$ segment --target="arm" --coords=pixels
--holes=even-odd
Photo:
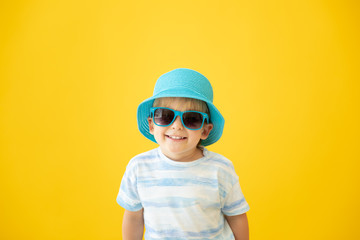
[[[126,240],[141,240],[143,237],[144,228],[143,209],[142,210],[135,212],[130,211],[126,210],[125,211],[123,219],[122,231],[123,239]]]
[[[245,212],[244,214],[233,216],[225,216],[226,219],[229,224],[229,225],[232,230],[236,240],[249,240],[249,230],[247,216]]]

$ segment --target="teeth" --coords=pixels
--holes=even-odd
[[[168,136],[171,138],[176,140],[183,139],[183,137],[173,136]]]

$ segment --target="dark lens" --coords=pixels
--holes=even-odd
[[[169,125],[172,121],[174,117],[175,114],[174,113],[172,110],[159,108],[160,109],[156,109],[154,113],[154,120],[156,124],[161,125]]]
[[[187,112],[183,114],[183,122],[185,126],[191,129],[199,129],[201,126],[203,121],[203,117],[200,113],[194,112]]]

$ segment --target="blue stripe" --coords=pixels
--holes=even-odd
[[[201,186],[205,186],[213,188],[217,188],[218,183],[216,179],[202,178],[171,178],[155,179],[139,178],[138,181],[139,186],[144,187],[165,186],[194,186],[198,185]]]
[[[220,203],[207,201],[203,199],[188,198],[176,197],[169,197],[167,198],[157,199],[153,199],[153,201],[143,201],[143,206],[147,208],[147,207],[162,208],[186,208],[196,206],[200,206],[205,209],[209,208],[213,208],[220,209]]]
[[[227,167],[227,168],[234,169],[234,167],[231,161],[230,161],[226,159],[221,159],[215,158],[210,161],[215,162]]]
[[[240,207],[242,203],[245,202],[245,199],[243,198],[239,200],[232,203],[228,205],[224,206],[223,211],[227,211],[225,212],[231,211],[239,207],[239,205]]]
[[[161,208],[165,207],[176,208],[184,208],[193,206],[199,203],[194,199],[188,198],[172,197],[174,198],[158,199],[154,200],[156,201],[144,201],[143,204],[146,207],[152,207]]]
[[[135,204],[136,205],[131,205],[125,202],[121,197],[121,196],[118,195],[117,199],[117,203],[121,206],[127,210],[132,211],[138,211],[142,209],[143,208],[141,203]]]
[[[156,235],[153,237],[161,237],[161,239],[169,238],[174,239],[187,239],[195,237],[208,238],[213,237],[220,233],[221,230],[223,230],[224,226],[222,223],[219,227],[201,231],[197,232],[185,231],[181,231],[177,229],[156,230],[147,225],[145,225],[146,230],[147,234],[154,235]]]

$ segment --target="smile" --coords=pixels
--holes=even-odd
[[[179,140],[186,139],[186,137],[174,136],[166,135],[166,137],[167,137],[174,140]]]

